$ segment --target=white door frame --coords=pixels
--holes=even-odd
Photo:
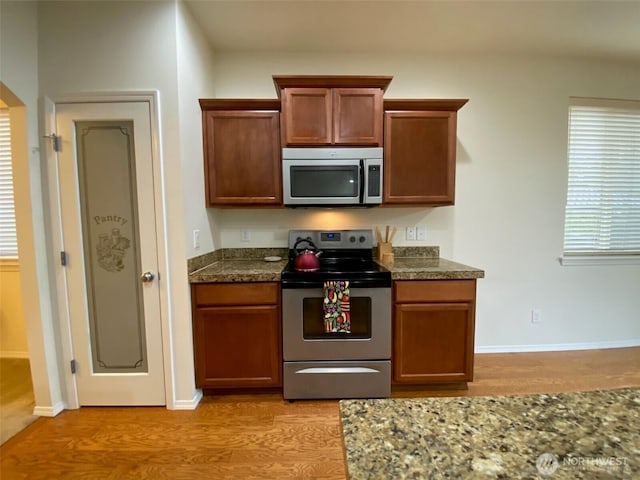
[[[169,296],[170,279],[166,240],[166,211],[164,199],[164,179],[162,160],[159,91],[137,91],[135,92],[111,92],[68,95],[57,97],[53,100],[43,98],[43,128],[44,136],[50,136],[56,133],[56,104],[90,103],[115,103],[138,102],[148,103],[149,108],[152,142],[154,200],[156,211],[156,240],[158,259],[158,275],[160,299],[160,307],[166,406],[169,410],[175,408],[174,382],[172,365]],[[47,173],[49,210],[49,229],[51,233],[52,261],[53,274],[55,282],[61,344],[60,349],[62,364],[61,386],[66,409],[76,409],[80,407],[75,376],[71,373],[70,362],[74,358],[67,290],[66,273],[57,256],[59,252],[64,250],[63,241],[63,231],[60,202],[57,153],[53,151],[52,143],[48,142],[44,155]]]

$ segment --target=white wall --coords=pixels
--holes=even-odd
[[[177,20],[177,55],[180,144],[181,158],[186,159],[182,163],[184,196],[185,240],[187,257],[191,257],[214,250],[219,244],[219,240],[214,242],[217,232],[215,225],[216,210],[205,208],[205,192],[201,112],[198,100],[202,98],[211,98],[215,96],[215,81],[214,54],[190,12],[183,4],[179,2]],[[200,231],[200,247],[196,248],[193,243],[193,233],[196,229]]]
[[[123,91],[144,91],[155,90],[159,91],[163,204],[157,206],[158,213],[163,213],[164,230],[168,255],[164,259],[163,281],[161,288],[168,304],[169,328],[167,341],[171,362],[166,366],[173,369],[173,382],[168,400],[169,407],[187,408],[197,396],[194,380],[190,314],[190,300],[187,280],[184,214],[185,204],[183,173],[192,170],[183,168],[180,143],[180,114],[178,83],[178,49],[177,45],[178,7],[174,1],[132,2],[72,2],[40,2],[39,7],[39,52],[40,94],[54,99],[69,94]]]
[[[477,328],[477,350],[545,348],[570,346],[640,344],[640,266],[561,267],[557,260],[562,251],[567,169],[567,113],[569,96],[585,96],[640,99],[640,65],[535,57],[411,55],[243,54],[217,53],[216,93],[219,98],[276,98],[271,74],[361,74],[394,76],[385,96],[389,98],[469,98],[469,102],[459,111],[456,206],[435,208],[384,208],[335,212],[315,210],[220,210],[218,220],[223,247],[286,246],[286,231],[291,228],[360,227],[389,224],[401,227],[420,224],[427,226],[427,245],[439,245],[443,257],[485,269],[487,278],[478,281]],[[530,323],[530,310],[535,307],[542,311],[542,324]],[[250,228],[252,242],[240,242],[240,229]],[[396,244],[419,244],[405,241],[401,233]]]
[[[215,211],[206,209],[205,203],[202,131],[201,114],[198,99],[214,97],[214,56],[190,12],[182,3],[178,3],[176,13],[177,71],[177,85],[179,124],[180,158],[182,185],[183,213],[183,229],[186,257],[179,258],[187,268],[185,259],[214,250],[220,243],[213,238],[218,236],[215,221]],[[182,310],[175,316],[173,324],[175,335],[176,347],[183,355],[174,359],[174,371],[177,372],[176,381],[186,383],[188,379],[194,386],[193,363],[193,344],[191,330],[191,303],[181,306]],[[174,284],[174,290],[181,289],[189,299],[189,286],[184,275],[173,275],[171,279]],[[196,248],[193,241],[193,230],[199,230],[200,247]],[[197,403],[198,398],[194,397],[192,404]]]
[[[42,415],[54,415],[62,409],[62,394],[59,382],[59,359],[56,348],[56,325],[54,319],[47,249],[43,187],[43,170],[39,153],[38,108],[38,12],[36,2],[22,2],[2,1],[0,5],[0,80],[3,86],[0,96],[9,107],[12,135],[12,165],[14,185],[14,195],[23,307],[35,401],[35,413]]]

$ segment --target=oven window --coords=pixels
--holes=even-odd
[[[357,197],[359,193],[359,166],[290,166],[291,197]]]
[[[352,339],[371,339],[371,316],[372,318],[371,298],[367,297],[350,297],[351,329],[351,333],[326,333],[324,330],[323,307],[323,297],[303,298],[303,338],[311,340],[314,339],[333,339],[337,338]]]

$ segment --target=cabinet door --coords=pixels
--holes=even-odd
[[[411,384],[442,383],[471,381],[473,377],[474,331],[474,310],[473,303],[441,303],[399,304],[395,305],[393,355],[392,362],[394,383]]]
[[[451,205],[454,203],[456,130],[456,112],[442,111],[396,111],[385,113],[384,142],[384,177],[383,204],[393,204]]]
[[[334,134],[333,143],[338,144],[363,145],[382,146],[382,127],[383,123],[382,108],[382,90],[377,88],[334,88],[333,93],[333,130]]]
[[[332,103],[331,90],[327,88],[285,88],[282,93],[282,107],[283,115],[282,136],[284,144],[289,146],[312,145],[327,145],[332,143],[332,125],[331,121]]]
[[[201,388],[232,387],[278,387],[282,385],[281,376],[282,366],[280,318],[279,308],[275,304],[266,306],[243,306],[198,308],[195,313],[195,335],[196,385]]]
[[[204,111],[203,116],[204,132],[206,194],[208,206],[223,205],[282,205],[282,185],[279,134],[279,113],[272,111]]]

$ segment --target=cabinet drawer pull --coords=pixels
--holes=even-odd
[[[375,369],[364,367],[313,367],[311,368],[307,368],[297,371],[296,370],[296,374],[332,374],[336,373],[340,374],[365,373],[381,373],[380,371]]]

